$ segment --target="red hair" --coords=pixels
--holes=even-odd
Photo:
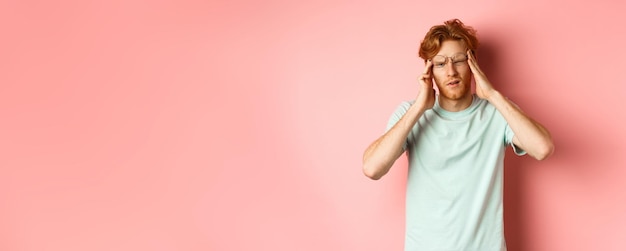
[[[459,19],[453,19],[451,20],[445,21],[443,25],[433,26],[425,36],[420,45],[419,55],[425,62],[433,57],[437,54],[441,47],[442,42],[448,40],[457,40],[462,42],[466,45],[467,49],[474,51],[477,49],[479,44],[476,35],[476,30],[469,26],[465,26]]]

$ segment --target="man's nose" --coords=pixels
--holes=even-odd
[[[448,60],[450,61],[446,62],[445,67],[447,76],[456,76],[458,74],[457,70],[452,61],[453,60]]]

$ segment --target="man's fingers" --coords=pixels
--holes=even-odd
[[[431,76],[432,62],[429,60],[428,59],[423,73],[419,78],[419,80],[426,82],[427,81],[431,78]]]
[[[480,73],[480,71],[477,66],[475,58],[471,50],[467,50],[468,62],[469,65],[472,71],[472,72],[479,73]]]
[[[468,58],[471,58],[474,62],[475,60],[475,56],[473,51],[469,49],[467,51]]]
[[[426,75],[427,74],[429,75],[432,68],[432,64],[433,65],[431,60],[427,60],[427,62],[425,66],[425,69],[423,73],[424,74]]]

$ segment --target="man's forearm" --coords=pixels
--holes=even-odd
[[[417,104],[413,104],[396,124],[389,130],[370,145],[364,153],[363,160],[363,170],[365,175],[375,180],[379,179],[386,174],[397,159],[403,152],[403,146],[409,133],[417,121],[419,117],[423,114],[426,109],[424,107]]]
[[[488,100],[503,116],[515,134],[513,141],[514,144],[523,149],[531,156],[539,160],[545,159],[547,157],[552,154],[554,147],[549,131],[540,124],[528,116],[518,107],[500,93],[495,90],[488,98]]]

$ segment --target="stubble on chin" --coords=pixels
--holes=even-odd
[[[466,97],[471,95],[471,88],[467,87],[461,86],[456,90],[450,90],[445,87],[442,88],[438,86],[439,91],[439,95],[444,98],[450,100],[460,100],[466,98]]]

